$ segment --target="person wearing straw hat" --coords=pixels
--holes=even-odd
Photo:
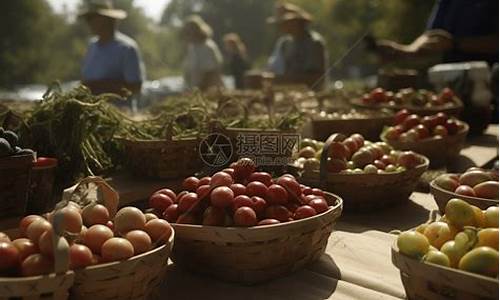
[[[268,61],[268,70],[275,73],[275,83],[298,84],[305,84],[311,88],[318,89],[322,89],[326,81],[327,56],[325,44],[323,37],[318,33],[308,28],[313,19],[307,12],[295,5],[287,3],[279,3],[276,7],[275,16],[268,18],[268,23],[277,24],[280,31],[285,35],[279,38],[276,44],[273,52]]]
[[[221,72],[223,61],[222,55],[217,45],[212,39],[212,30],[208,24],[198,15],[192,15],[185,20],[183,25],[182,34],[187,43],[187,53],[184,62],[184,76],[185,84],[188,89],[199,89],[203,91],[213,87],[223,87]]]
[[[85,20],[94,36],[90,42],[83,62],[82,71],[82,83],[89,87],[93,94],[98,94],[110,92],[124,95],[128,94],[124,89],[139,95],[145,75],[145,70],[138,47],[135,41],[117,30],[117,21],[127,18],[127,13],[122,10],[114,8],[111,0],[87,0],[83,11],[78,15]]]

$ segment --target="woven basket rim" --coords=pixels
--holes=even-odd
[[[148,256],[156,254],[162,251],[167,247],[173,244],[174,240],[175,232],[172,228],[172,233],[169,238],[168,242],[158,247],[144,253],[137,255],[133,256],[127,260],[110,262],[108,263],[103,263],[86,267],[86,268],[79,269],[73,270],[76,274],[87,271],[94,271],[106,268],[112,268],[119,267],[121,263],[138,261]]]
[[[67,276],[73,275],[76,273],[72,270],[69,270],[64,273],[51,273],[42,275],[32,276],[20,276],[4,277],[0,277],[0,280],[1,284],[9,283],[13,283],[23,281],[37,281],[43,279],[53,279],[62,277]]]
[[[355,98],[350,100],[350,103],[357,106],[368,108],[387,108],[397,110],[403,109],[407,109],[416,112],[433,112],[433,111],[437,112],[453,110],[459,109],[463,109],[464,105],[461,99],[457,97],[454,97],[453,105],[443,105],[431,107],[422,107],[411,105],[399,105],[391,106],[383,104],[367,104],[363,103],[360,99]]]
[[[399,148],[409,148],[417,146],[426,145],[430,146],[434,145],[438,142],[454,142],[468,135],[469,129],[469,125],[465,122],[458,120],[458,122],[464,125],[464,128],[455,134],[455,135],[443,137],[439,136],[434,136],[413,142],[404,142],[388,140],[380,134],[380,139],[385,142],[394,147]]]
[[[264,230],[275,229],[277,230],[282,229],[295,225],[312,221],[321,218],[334,212],[341,212],[343,205],[343,201],[341,197],[332,193],[326,192],[324,193],[334,198],[337,203],[324,212],[307,218],[285,222],[277,224],[263,225],[247,227],[239,227],[233,226],[229,227],[221,226],[193,225],[195,224],[184,224],[170,223],[174,227],[187,228],[196,230],[197,229],[212,229],[223,230],[234,233],[239,234],[243,234],[251,232],[254,233],[260,230]]]
[[[391,121],[393,120],[393,116],[378,116],[376,117],[359,118],[339,119],[317,119],[317,117],[312,117],[311,120],[312,122],[325,123],[332,123],[336,122],[341,123],[345,122],[366,121],[374,120],[387,121]]]
[[[482,201],[487,203],[488,202],[492,203],[492,206],[497,205],[499,204],[499,200],[483,198],[468,196],[456,194],[456,193],[448,191],[438,186],[435,182],[437,178],[430,182],[431,194],[432,194],[434,198],[436,198],[436,194],[435,196],[436,191],[440,192],[447,195],[451,198],[457,198],[465,200],[476,201]],[[445,173],[447,174],[442,174],[445,175],[457,175],[454,173]]]
[[[483,280],[495,284],[499,285],[499,280],[494,278],[483,275],[473,273],[449,267],[423,262],[417,260],[400,253],[397,244],[395,240],[391,247],[391,253],[393,256],[397,256],[402,258],[406,261],[411,261],[415,263],[420,264],[443,271],[447,272],[454,275],[455,274],[465,276],[476,279]],[[404,271],[400,268],[403,267],[392,260],[394,265],[400,270]]]

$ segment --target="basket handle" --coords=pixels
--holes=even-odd
[[[324,189],[328,188],[327,187],[327,168],[328,150],[333,142],[343,141],[346,137],[344,134],[339,133],[335,133],[331,135],[330,135],[328,139],[325,141],[322,151],[320,161],[320,186]]]
[[[107,208],[112,218],[115,215],[118,207],[119,201],[119,195],[103,178],[95,176],[90,176],[81,180],[75,185],[69,188],[64,190],[63,195],[63,201],[66,205],[68,201],[74,201],[82,205],[87,205],[93,203],[101,203]],[[85,188],[85,185],[89,185],[93,183],[96,187],[96,197],[93,199],[89,197],[88,188],[86,192],[81,190]]]
[[[56,212],[60,208],[56,208],[52,222],[54,231],[52,242],[54,254],[54,272],[57,274],[62,274],[67,272],[69,268],[69,244],[64,237],[64,229],[63,225],[65,221],[63,215]]]

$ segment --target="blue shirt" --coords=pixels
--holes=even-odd
[[[145,70],[136,42],[129,37],[117,31],[113,39],[103,44],[98,42],[97,38],[91,39],[83,64],[82,71],[82,81],[107,80],[115,80],[124,81],[130,83],[138,83],[144,81],[145,77]]]
[[[428,29],[442,29],[450,33],[457,38],[485,36],[498,34],[499,22],[499,4],[498,0],[441,0],[436,3],[428,23]],[[455,50],[445,54],[445,62],[451,62],[480,60],[484,60],[490,63],[494,62],[498,62],[498,54],[494,55],[490,55],[478,53],[466,53],[458,50]]]

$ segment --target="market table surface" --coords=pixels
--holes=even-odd
[[[438,208],[430,194],[415,192],[407,202],[398,206],[363,214],[343,214],[337,223],[333,233],[330,237],[326,252],[321,259],[302,270],[282,278],[254,286],[244,286],[225,282],[204,276],[190,273],[171,265],[160,291],[161,298],[176,299],[309,299],[405,299],[405,292],[399,276],[399,270],[392,265],[390,250],[396,236],[391,231],[409,229],[427,221],[431,212]],[[474,165],[482,166],[488,164],[498,156],[498,126],[490,126],[486,135],[468,140],[468,144],[461,153],[461,162],[455,167],[460,171],[469,166]],[[120,194],[120,205],[126,205],[146,199],[152,191],[162,187],[174,187],[179,185],[179,180],[173,181],[134,179],[126,175],[114,176],[110,181]],[[0,231],[10,227],[18,221],[8,220],[0,222]]]

